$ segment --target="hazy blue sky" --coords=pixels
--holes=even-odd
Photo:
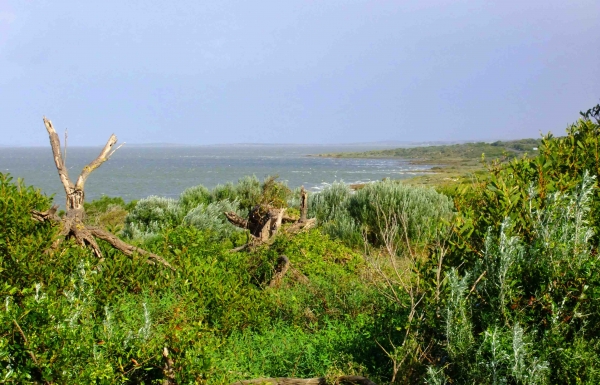
[[[102,145],[113,131],[121,140],[133,143],[163,142],[201,144],[253,142],[274,143],[337,143],[391,140],[412,141],[537,137],[540,131],[562,134],[567,124],[576,120],[579,112],[600,102],[600,0],[440,1],[290,1],[182,1],[58,1],[0,0],[0,145],[48,145],[41,117],[46,114],[60,131],[67,127],[72,145]]]

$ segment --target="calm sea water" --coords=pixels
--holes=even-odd
[[[309,190],[318,191],[336,180],[348,183],[363,183],[387,178],[400,179],[419,174],[431,167],[410,165],[405,161],[394,159],[335,159],[306,156],[310,154],[349,151],[361,151],[384,147],[368,146],[324,146],[237,145],[231,146],[165,147],[122,147],[105,163],[91,174],[86,183],[86,201],[103,196],[121,196],[127,201],[154,195],[177,198],[184,189],[201,184],[209,188],[228,182],[234,182],[245,175],[255,175],[261,179],[268,175],[279,175],[279,179],[285,181],[293,188],[303,185]],[[24,178],[26,184],[38,187],[47,194],[55,194],[55,201],[63,206],[64,192],[54,165],[51,148],[0,148],[0,172],[9,173],[14,177]],[[82,168],[99,154],[100,148],[80,147],[67,149],[67,165],[71,179],[75,181]]]

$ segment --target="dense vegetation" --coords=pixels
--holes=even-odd
[[[535,152],[534,148],[537,148],[541,144],[541,139],[522,139],[521,140],[505,141],[464,143],[447,145],[406,147],[386,150],[378,150],[355,153],[344,153],[324,154],[320,156],[332,157],[373,158],[382,157],[387,158],[394,157],[416,161],[445,163],[457,159],[470,159],[477,160],[481,158],[482,154],[491,159],[503,157],[503,156],[514,157],[527,153]]]
[[[477,384],[595,384],[600,382],[600,286],[598,247],[600,196],[596,181],[600,174],[599,107],[584,114],[562,137],[544,136],[535,157],[520,157],[508,162],[491,162],[488,173],[458,187],[438,190],[386,181],[374,183],[354,193],[341,183],[309,198],[309,216],[318,218],[317,228],[294,235],[281,231],[272,242],[238,252],[230,250],[246,242],[248,234],[227,223],[221,212],[228,210],[245,216],[253,206],[265,202],[297,212],[299,195],[271,177],[262,182],[252,176],[211,190],[199,186],[184,191],[177,201],[153,196],[127,205],[119,198],[107,198],[87,204],[88,220],[167,258],[177,271],[147,264],[145,258],[127,257],[105,244],[100,244],[106,259],[100,263],[92,252],[65,241],[56,251],[50,249],[59,229],[31,220],[30,211],[49,209],[52,198],[0,173],[0,381],[10,383],[161,383],[166,375],[163,348],[170,350],[176,384],[227,384],[237,380],[265,377],[334,377],[341,374],[363,375],[378,383]],[[292,266],[279,285],[270,284],[279,256],[287,255]]]
[[[411,184],[436,187],[453,185],[458,181],[469,179],[473,176],[479,177],[486,173],[485,166],[487,160],[498,160],[505,162],[522,157],[536,157],[542,139],[520,139],[522,140],[487,142],[479,142],[445,145],[409,147],[353,153],[342,153],[322,154],[318,156],[325,157],[348,158],[397,158],[415,165],[421,165],[425,168],[418,171],[422,174],[407,181]]]

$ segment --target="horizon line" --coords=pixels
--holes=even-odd
[[[474,143],[490,143],[498,141],[504,142],[528,139],[542,139],[538,138],[526,137],[528,138],[498,139],[470,139],[448,140],[412,141],[403,141],[393,140],[385,141],[363,142],[335,143],[251,143],[247,142],[229,143],[197,144],[162,142],[137,143],[123,142],[121,145],[137,147],[159,147],[163,146],[174,147],[205,147],[228,146],[347,146],[370,145],[388,146],[401,145],[413,146],[430,144],[435,145],[453,144]],[[0,148],[36,148],[47,147],[47,145],[12,145],[0,144]],[[101,147],[104,145],[72,145],[67,147],[74,148]]]

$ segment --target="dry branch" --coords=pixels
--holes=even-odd
[[[88,177],[92,172],[106,161],[107,161],[112,154],[110,151],[117,141],[117,138],[113,133],[97,158],[84,167],[76,183],[76,188],[83,190],[85,182]]]
[[[67,192],[74,187],[70,181],[66,167],[60,151],[60,141],[58,135],[53,127],[52,122],[44,117],[43,119],[44,123],[49,135],[51,147],[53,152],[55,165],[59,174],[59,177],[64,187]]]
[[[18,323],[15,319],[13,319],[13,323],[21,336],[26,347],[29,348],[29,343],[27,337]],[[28,351],[28,352],[32,360],[36,366],[39,366],[39,363],[33,351],[29,350]]]
[[[240,228],[247,229],[248,227],[248,221],[241,217],[237,214],[234,212],[225,212],[225,217],[226,215],[227,220],[235,226]]]
[[[291,234],[295,234],[298,233],[302,231],[308,230],[316,226],[316,218],[312,218],[303,222],[297,221],[299,222],[294,223],[286,229],[286,233],[287,232]]]
[[[41,212],[42,211],[32,210],[32,215],[33,219],[39,222],[51,221],[58,222],[60,221],[60,218],[56,213],[58,209],[58,205],[53,205],[49,210]]]
[[[329,379],[324,377],[307,379],[289,378],[262,378],[249,380],[237,381],[230,385],[250,385],[254,384],[283,385],[326,385],[339,384],[372,385],[377,385],[367,378],[359,376],[340,376],[332,379]]]
[[[294,223],[298,221],[298,218],[296,217],[290,216],[286,213],[285,213],[282,218],[282,223]]]
[[[121,251],[128,256],[132,256],[135,252],[148,258],[147,262],[151,264],[155,264],[154,260],[155,261],[173,270],[175,269],[162,257],[142,249],[129,244],[123,241],[111,233],[103,229],[97,227],[91,226],[87,226],[92,235],[107,242],[117,249]]]

